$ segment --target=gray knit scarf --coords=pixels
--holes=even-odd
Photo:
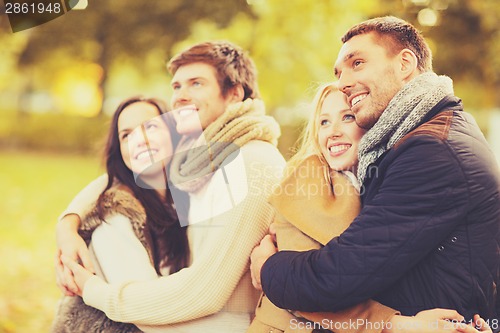
[[[246,101],[230,104],[225,112],[205,129],[199,138],[184,137],[179,144],[170,166],[170,182],[182,191],[191,192],[196,192],[211,178],[213,173],[223,164],[228,156],[250,141],[255,140],[267,141],[276,146],[280,133],[279,124],[271,117],[265,115],[264,103],[258,99],[246,99]]]
[[[454,95],[452,80],[446,76],[440,76],[431,72],[427,72],[418,76],[409,82],[396,94],[373,127],[364,135],[360,142],[358,156],[359,154],[359,162],[357,174],[359,180],[363,185],[367,176],[367,170],[370,164],[375,162],[383,153],[390,149],[403,137],[419,125],[430,110],[445,97],[449,95]]]

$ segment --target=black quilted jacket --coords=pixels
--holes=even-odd
[[[413,315],[422,310],[437,307],[455,309],[469,320],[477,313],[494,324],[500,314],[500,295],[497,288],[500,284],[500,178],[498,166],[482,134],[472,117],[463,112],[460,100],[454,97],[447,97],[430,112],[425,122],[402,139],[372,166],[362,194],[363,207],[361,213],[341,236],[332,240],[323,249],[301,253],[286,251],[275,254],[264,265],[261,276],[264,291],[271,301],[281,308],[305,311],[337,311],[370,298],[397,309],[406,315]]]

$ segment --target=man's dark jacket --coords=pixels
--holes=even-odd
[[[399,310],[405,315],[413,315],[422,310],[436,307],[455,309],[469,321],[476,313],[491,321],[499,318],[500,298],[498,291],[500,280],[500,184],[499,167],[480,130],[471,116],[463,112],[460,100],[451,96],[444,99],[430,111],[423,123],[403,138],[372,165],[362,195],[363,207],[361,213],[341,236],[332,240],[322,249],[303,253],[284,251],[273,255],[263,267],[261,275],[264,292],[274,304],[282,308],[305,311],[337,311],[371,298]]]

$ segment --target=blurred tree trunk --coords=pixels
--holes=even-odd
[[[102,29],[99,30],[96,36],[96,41],[101,45],[99,54],[95,62],[103,69],[102,75],[99,81],[99,90],[101,93],[101,104],[100,102],[101,107],[98,116],[102,116],[104,108],[104,101],[107,95],[107,85],[108,73],[111,63],[109,48],[107,41],[107,26],[109,23],[103,21]]]

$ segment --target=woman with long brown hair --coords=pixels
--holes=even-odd
[[[96,203],[83,215],[79,233],[90,247],[95,259],[93,265],[100,275],[109,282],[153,279],[159,276],[174,273],[187,266],[189,261],[189,247],[185,228],[181,226],[167,182],[167,170],[179,137],[175,132],[175,124],[169,115],[163,102],[159,100],[134,97],[124,101],[119,105],[112,118],[105,151],[106,174],[107,182]],[[136,325],[113,322],[101,312],[84,304],[80,297],[66,297],[62,302],[53,327],[53,332],[92,332],[96,331],[111,332],[140,332]],[[187,195],[181,202],[187,204]],[[103,179],[96,183],[104,183]]]

